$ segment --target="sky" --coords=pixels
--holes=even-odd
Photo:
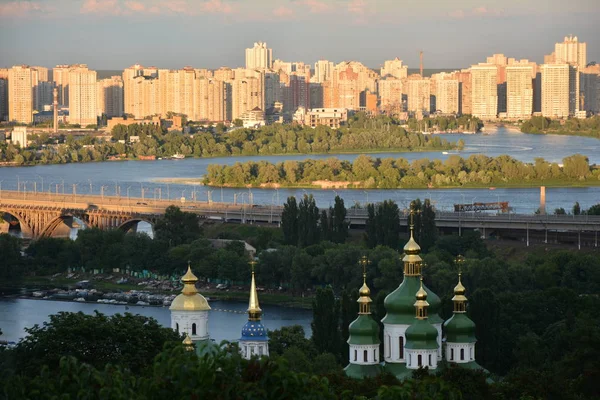
[[[122,69],[137,63],[164,68],[209,68],[244,66],[245,49],[260,41],[266,42],[273,51],[274,59],[312,63],[322,58],[336,62],[355,60],[376,69],[385,61],[398,57],[411,68],[418,68],[419,51],[424,51],[424,68],[464,68],[485,60],[491,54],[502,53],[509,57],[523,58],[542,63],[544,54],[552,53],[555,44],[571,33],[587,43],[588,61],[600,61],[600,0],[280,0],[0,0],[0,67],[24,64],[51,67],[58,64],[86,63],[92,69]]]

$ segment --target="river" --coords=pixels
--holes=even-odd
[[[40,300],[20,298],[0,298],[0,328],[3,333],[0,340],[17,341],[26,335],[24,328],[37,324],[41,326],[44,322],[49,320],[49,315],[55,314],[61,311],[76,312],[82,311],[86,314],[93,314],[95,310],[107,315],[128,312],[154,318],[163,326],[170,327],[170,316],[169,309],[165,307],[139,306],[130,306],[128,310],[122,305],[116,305],[45,300]],[[209,330],[210,336],[218,342],[222,340],[235,340],[239,339],[242,328],[248,318],[246,313],[247,303],[224,301],[210,301]],[[278,329],[284,326],[301,325],[304,329],[307,336],[311,336],[312,311],[303,309],[290,308],[268,305],[261,305],[263,312],[262,320],[265,327],[271,330]]]
[[[455,203],[508,201],[516,213],[533,213],[539,206],[539,187],[489,190],[489,189],[350,190],[288,189],[255,189],[249,190],[160,183],[156,180],[171,178],[198,178],[204,175],[209,164],[232,164],[236,162],[267,160],[275,163],[290,159],[297,160],[336,157],[346,160],[354,160],[358,154],[311,154],[305,155],[222,157],[178,160],[128,161],[55,165],[39,165],[31,167],[0,168],[0,188],[16,190],[18,184],[29,191],[46,191],[72,193],[74,185],[77,193],[85,194],[89,193],[138,197],[149,199],[161,197],[177,200],[184,196],[187,201],[207,201],[210,195],[213,201],[233,202],[236,194],[239,202],[248,202],[251,195],[255,204],[282,204],[288,196],[301,196],[305,193],[313,193],[320,208],[329,206],[337,193],[344,199],[347,206],[391,199],[405,208],[413,198],[431,198],[439,209],[450,210]],[[495,156],[507,154],[521,161],[532,162],[537,156],[559,164],[564,157],[578,153],[586,155],[592,163],[600,164],[600,139],[574,136],[524,134],[504,127],[488,126],[485,134],[468,135],[448,134],[441,136],[451,141],[464,140],[465,149],[457,153],[464,157],[476,154]],[[600,187],[583,188],[548,188],[546,194],[547,210],[563,207],[569,210],[577,200],[584,209],[600,202]],[[409,160],[424,158],[445,160],[449,155],[438,151],[410,153],[376,153],[374,157],[405,158]]]

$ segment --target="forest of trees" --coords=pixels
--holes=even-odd
[[[269,125],[256,130],[239,128],[228,131],[221,125],[207,131],[202,130],[190,135],[177,132],[168,132],[159,126],[134,124],[126,126],[118,125],[113,128],[111,141],[102,141],[91,136],[86,136],[80,140],[76,140],[71,135],[61,138],[52,138],[48,134],[30,135],[31,145],[25,150],[11,144],[0,143],[0,162],[12,162],[18,165],[67,163],[97,161],[104,161],[112,157],[131,158],[142,156],[168,157],[178,153],[191,157],[213,157],[217,156],[298,154],[373,151],[415,151],[427,149],[445,150],[463,147],[461,140],[455,144],[436,136],[432,137],[415,132],[408,132],[400,126],[398,121],[383,116],[370,119],[361,114],[350,121],[347,126],[337,129],[321,126],[314,129],[290,124],[285,125],[279,124]],[[131,136],[139,136],[139,141],[130,144]]]
[[[506,155],[495,157],[490,157],[483,155],[472,155],[466,159],[456,155],[450,155],[446,161],[421,159],[410,162],[403,158],[376,158],[362,154],[352,162],[334,158],[298,161],[290,160],[275,164],[267,161],[251,161],[229,165],[209,164],[203,183],[210,185],[239,187],[269,185],[296,186],[305,187],[314,185],[315,181],[348,182],[347,187],[388,189],[393,188],[452,187],[464,186],[475,187],[495,185],[499,186],[545,185],[560,184],[600,184],[600,169],[590,164],[586,156],[576,154],[563,159],[563,165],[546,161],[541,158],[536,158],[534,163],[525,163]]]
[[[521,127],[521,131],[525,133],[546,133],[570,135],[590,136],[591,137],[600,138],[600,116],[594,116],[585,119],[573,118],[566,119],[563,124],[559,120],[538,116],[530,119],[522,123]]]
[[[470,132],[472,133],[479,132],[484,125],[480,119],[467,114],[457,117],[435,116],[429,117],[425,117],[421,120],[419,120],[412,118],[408,120],[408,126],[411,131],[420,132],[442,132],[451,131]]]

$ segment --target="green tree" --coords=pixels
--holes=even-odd
[[[330,214],[331,222],[331,241],[335,243],[345,243],[346,239],[348,235],[348,228],[349,224],[346,220],[347,211],[345,207],[343,199],[336,195],[333,210]]]
[[[581,213],[581,208],[579,202],[575,202],[575,203],[572,210],[573,215],[580,215]]]
[[[319,210],[316,205],[316,202],[313,196],[305,194],[298,207],[298,247],[305,247],[318,243],[320,238],[319,225],[318,227],[319,217]]]
[[[167,208],[164,215],[156,223],[154,229],[155,237],[159,240],[166,241],[171,246],[176,246],[180,244],[189,243],[199,238],[202,234],[202,229],[199,223],[198,215],[193,213],[183,212],[177,207],[172,205]]]
[[[142,371],[162,349],[165,342],[181,340],[180,335],[170,328],[162,327],[155,319],[143,316],[130,314],[107,316],[96,311],[95,315],[87,315],[80,312],[76,313],[62,312],[50,316],[50,320],[41,327],[37,325],[25,329],[28,335],[17,344],[14,350],[17,371],[30,374],[36,374],[44,364],[54,369],[58,367],[61,357],[72,356],[83,362],[102,369],[108,363],[119,365],[135,371]]]
[[[23,272],[22,268],[21,247],[21,240],[9,234],[0,234],[0,254],[3,254],[0,258],[0,279],[3,281],[9,281],[20,277]]]
[[[330,286],[325,288],[319,288],[313,301],[313,322],[311,323],[312,333],[312,341],[317,349],[321,353],[328,352],[334,354],[339,354],[340,348],[340,343],[341,339],[339,329],[339,304],[335,299],[334,292]]]
[[[281,225],[284,237],[284,243],[290,245],[294,245],[294,246],[298,244],[298,215],[299,213],[296,198],[291,195],[284,204],[281,219]]]

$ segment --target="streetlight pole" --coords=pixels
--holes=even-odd
[[[19,193],[20,189],[20,178],[18,174],[17,177],[17,182],[18,180],[17,185],[17,190]]]
[[[89,192],[91,195],[93,191],[92,180],[90,179],[88,179],[90,191]]]
[[[127,189],[127,195],[128,207],[130,204],[130,200],[129,191],[131,187],[132,186],[128,186]]]
[[[42,176],[38,175],[36,176],[41,179],[42,186],[41,188],[41,192],[44,192],[44,178]]]

